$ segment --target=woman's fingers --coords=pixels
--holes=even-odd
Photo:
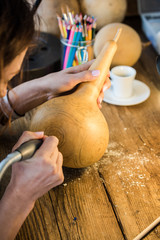
[[[73,75],[72,74],[70,75],[69,76],[71,80],[73,77],[73,84],[76,85],[81,82],[95,81],[100,74],[100,71],[99,70],[95,70],[91,71],[88,70],[84,71],[77,73]]]
[[[103,92],[105,92],[105,90],[109,89],[111,86],[111,82],[108,76],[107,77],[104,83],[103,88]]]
[[[12,152],[16,149],[23,143],[32,139],[40,139],[44,137],[44,133],[43,131],[41,132],[36,132],[24,131],[23,133],[16,144],[14,146],[12,149]]]
[[[111,82],[109,78],[108,79],[108,75],[104,83],[103,87],[97,100],[98,107],[100,108],[103,106],[101,104],[103,100],[104,96],[104,94],[105,90],[109,89],[111,85]]]
[[[64,181],[64,177],[62,169],[63,161],[63,157],[61,153],[59,152],[57,157],[56,166],[56,172],[53,174],[55,174],[55,178],[54,181],[57,182],[58,180],[59,184],[63,182]]]
[[[67,68],[64,70],[62,70],[66,73],[70,73],[69,74],[71,73],[72,74],[81,72],[89,69],[89,68],[95,60],[95,59],[92,60],[86,63],[76,66],[68,68]]]
[[[57,148],[59,141],[57,137],[53,136],[48,136],[50,137],[46,137],[45,136],[44,141],[40,148],[36,151],[35,156],[36,157],[44,155],[46,157],[52,158],[50,157],[54,156],[55,158],[58,153],[58,148]]]
[[[71,87],[72,87],[78,84],[78,83],[91,81],[95,81],[100,75],[100,71],[98,70],[84,70],[83,68],[83,71],[79,71],[75,74],[74,74],[70,72],[68,72],[69,82]],[[103,88],[103,92],[104,91],[110,87],[111,85],[110,79],[109,78],[109,74],[108,74],[105,81]]]
[[[104,92],[102,90],[97,100],[98,107],[101,109],[102,107],[101,103],[102,103],[104,96]]]

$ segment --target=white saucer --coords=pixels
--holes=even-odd
[[[133,95],[129,98],[119,98],[115,97],[113,93],[112,87],[112,85],[110,89],[106,90],[104,94],[104,98],[103,101],[111,104],[123,106],[129,106],[138,104],[144,102],[150,95],[150,89],[147,85],[142,82],[138,80],[134,80],[133,83]]]

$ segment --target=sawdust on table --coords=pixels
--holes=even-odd
[[[145,142],[137,151],[132,153],[128,153],[124,147],[120,144],[115,142],[110,142],[112,143],[109,143],[108,147],[104,155],[101,160],[97,162],[90,167],[86,168],[86,173],[89,174],[92,168],[101,172],[102,167],[107,173],[107,179],[108,183],[115,181],[115,183],[117,178],[121,179],[122,190],[130,190],[132,187],[137,188],[142,187],[146,187],[147,180],[148,181],[149,181],[151,177],[149,171],[147,171],[147,165],[150,164],[150,165],[154,164],[154,168],[156,163],[158,168],[160,167],[159,160],[159,156],[157,156],[153,149],[150,149],[150,152],[145,152],[145,156],[143,151],[146,146]],[[153,158],[153,154],[154,155],[154,161]],[[156,162],[155,160],[156,158],[157,160]],[[118,192],[118,187],[117,190]]]

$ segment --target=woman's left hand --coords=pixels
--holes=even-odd
[[[99,70],[92,70],[94,71],[89,70],[89,66],[90,67],[94,60],[93,60],[78,66],[68,68],[64,70],[54,73],[48,74],[50,75],[45,76],[45,78],[46,88],[48,85],[47,93],[48,91],[48,100],[52,98],[57,96],[62,93],[68,91],[72,89],[78,84],[82,82],[92,81],[96,80],[100,73]],[[101,103],[103,99],[104,95],[104,91],[109,88],[111,84],[110,82],[109,75],[108,75],[101,91],[98,99],[97,100],[98,107],[101,108]]]

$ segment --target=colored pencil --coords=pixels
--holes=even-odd
[[[67,30],[67,35],[66,39],[62,39],[64,38],[61,39],[64,40],[65,45],[64,43],[63,45],[63,61],[62,63],[63,65],[65,56],[67,45],[69,39],[70,33],[70,24],[69,26],[68,24],[67,28],[66,32]]]
[[[69,38],[68,42],[68,46],[67,46],[64,60],[63,69],[65,69],[67,65],[68,58],[71,44],[72,44],[73,39],[75,30],[75,26],[74,25],[71,29]]]
[[[64,34],[63,29],[61,17],[57,14],[57,18],[60,31],[63,38],[64,38]]]
[[[66,65],[67,68],[72,66],[72,65],[74,58],[72,60],[73,52],[74,54],[74,49],[76,49],[75,45],[77,37],[78,31],[78,27],[76,27],[76,29],[74,33],[73,40],[71,44],[74,45],[70,48],[69,57],[68,55],[67,67]]]
[[[78,42],[80,41],[82,32],[82,28],[80,27],[79,31],[77,32],[75,41],[73,43],[75,47],[72,48],[72,51],[70,56],[69,63],[67,66],[67,67],[71,67],[75,57],[76,50],[77,50],[76,46],[78,46]]]

